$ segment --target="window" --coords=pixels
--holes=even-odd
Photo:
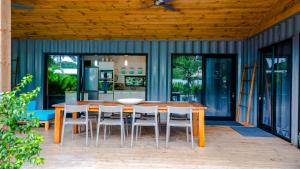
[[[93,100],[114,101],[123,98],[140,98],[146,100],[146,78],[147,80],[146,61],[147,57],[142,55],[87,55],[83,56],[84,62],[84,77],[83,88],[82,90],[85,94],[85,100]]]
[[[172,58],[172,78],[171,97],[171,101],[189,101],[200,102],[201,98],[202,80],[202,57],[198,55],[173,55]]]
[[[72,55],[48,55],[47,58],[47,68],[46,75],[47,73],[46,90],[46,107],[50,109],[52,105],[57,103],[64,102],[65,92],[68,91],[77,91],[78,87],[77,82],[78,84],[78,56]]]

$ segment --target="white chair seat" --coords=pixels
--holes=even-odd
[[[120,120],[121,119],[102,119],[104,120],[100,121],[100,125],[121,125],[122,124]]]
[[[135,123],[135,125],[142,126],[155,126],[156,124],[155,120],[153,119],[144,119],[146,120],[142,119],[137,119]]]
[[[90,130],[91,138],[93,138],[92,129],[92,121],[88,118],[89,116],[88,109],[88,105],[65,105],[63,119],[63,123],[61,135],[61,145],[63,144],[65,128],[66,125],[85,125],[86,127],[86,145],[88,145],[88,130]],[[74,111],[75,113],[83,115],[79,118],[67,118],[67,114],[73,115]],[[72,137],[73,139],[73,135],[72,133]]]
[[[99,106],[98,118],[97,131],[96,145],[98,145],[99,139],[100,128],[102,124],[104,127],[104,140],[106,140],[106,131],[108,125],[109,132],[110,134],[110,126],[120,126],[121,144],[122,145],[124,144],[125,140],[125,132],[123,110],[123,106],[121,105],[117,106]],[[111,117],[114,116],[114,118]]]
[[[192,108],[190,107],[176,107],[168,106],[167,123],[166,130],[167,128],[166,135],[166,145],[167,147],[170,136],[170,128],[173,127],[184,127],[186,128],[186,132],[187,142],[189,141],[189,131],[191,134],[191,143],[193,148],[194,141],[193,134],[192,115]],[[172,114],[172,118],[171,116]],[[189,130],[190,128],[190,132]]]
[[[172,126],[176,126],[180,127],[180,126],[184,127],[189,126],[191,125],[189,120],[169,120],[169,125]]]
[[[156,145],[158,149],[159,132],[158,127],[158,119],[157,106],[134,106],[133,108],[132,123],[131,142],[131,148],[133,145],[134,129],[136,129],[136,140],[137,142],[138,135],[141,134],[141,126],[150,126],[154,127],[155,131],[155,135]],[[137,115],[141,116],[140,117],[140,119],[137,119]]]
[[[68,118],[65,120],[65,124],[86,124],[86,119],[82,119],[80,118],[76,119]]]

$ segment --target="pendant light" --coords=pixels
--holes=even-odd
[[[128,59],[127,61],[126,56],[127,56],[129,55],[125,55],[125,57],[124,66],[127,67],[128,65]]]

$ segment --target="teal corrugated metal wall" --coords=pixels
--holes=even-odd
[[[171,64],[170,66],[171,55],[177,53],[197,53],[205,54],[209,53],[214,54],[237,54],[237,56],[241,57],[242,51],[242,41],[172,41],[154,41],[132,40],[15,40],[12,41],[12,57],[14,60],[17,56],[21,59],[19,65],[20,73],[17,77],[19,79],[26,74],[30,74],[34,75],[34,80],[29,89],[33,88],[35,86],[43,86],[44,82],[45,57],[45,53],[50,53],[69,54],[74,53],[78,54],[83,53],[94,53],[105,54],[111,53],[118,54],[116,53],[125,54],[148,54],[148,74],[149,72],[148,81],[148,100],[158,100],[165,101],[169,100],[171,75]],[[43,97],[43,88],[38,98],[39,106],[42,107]],[[13,61],[13,66],[12,70],[14,70],[15,65]]]

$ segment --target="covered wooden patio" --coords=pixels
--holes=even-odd
[[[171,168],[248,169],[253,168],[300,169],[300,97],[300,0],[294,0],[0,0],[0,93],[13,89],[23,76],[30,73],[34,77],[32,83],[25,89],[29,91],[39,86],[41,90],[35,101],[36,105],[34,109],[54,111],[53,117],[49,118],[50,129],[46,131],[42,128],[35,129],[45,137],[41,156],[45,158],[45,164],[38,167],[26,164],[24,168],[73,168]],[[130,144],[130,132],[125,137],[125,146],[120,146],[120,128],[114,127],[105,141],[101,132],[99,146],[95,146],[96,121],[93,121],[93,138],[85,145],[86,133],[77,133],[78,126],[66,128],[64,145],[60,145],[61,135],[67,92],[74,92],[76,98],[73,105],[87,105],[87,111],[99,112],[102,103],[121,104],[115,97],[115,87],[118,95],[138,96],[148,104],[156,104],[158,112],[162,114],[159,133],[159,146],[156,148],[153,128],[143,127],[142,132],[132,148]],[[189,133],[189,129],[171,128],[170,146],[166,147],[166,130],[168,106],[180,102],[191,109],[191,116],[187,115],[184,120],[191,120],[195,130],[191,131],[198,146],[191,148],[191,142],[187,142],[185,132]],[[54,91],[50,84],[50,75],[73,76],[74,85],[67,89]],[[93,76],[85,73],[86,68],[96,68],[96,91],[91,91],[86,88],[85,77]],[[96,92],[96,99],[84,99],[87,92]],[[256,67],[254,73],[242,73],[244,68]],[[125,104],[125,113],[133,113],[134,108]],[[243,131],[249,128],[263,134],[256,135],[251,131],[243,135]],[[143,81],[138,84],[130,84],[125,78]],[[74,112],[72,119],[78,119],[80,112]],[[131,121],[128,126],[132,125],[132,115],[125,118]],[[250,85],[242,86],[243,81],[249,81]],[[58,69],[53,71],[50,67],[52,63]],[[238,124],[239,130],[230,124]],[[165,104],[163,108],[159,108],[158,104]],[[107,99],[112,92],[112,98]],[[186,64],[177,63],[178,60]],[[182,72],[181,67],[187,72]]]
[[[198,149],[191,149],[190,144],[186,142],[185,134],[185,130],[176,130],[172,133],[170,142],[168,148],[165,148],[165,132],[161,132],[159,149],[155,149],[154,134],[153,129],[146,129],[142,131],[142,135],[138,140],[134,147],[130,149],[130,142],[128,139],[124,147],[120,147],[119,130],[113,130],[111,136],[104,142],[101,136],[100,144],[97,148],[93,140],[87,148],[84,143],[85,139],[84,133],[77,136],[72,140],[71,135],[71,128],[69,128],[66,137],[66,143],[62,146],[53,143],[53,130],[46,132],[43,129],[39,130],[44,136],[46,141],[42,146],[43,150],[42,155],[46,158],[45,165],[36,168],[54,169],[67,168],[79,169],[92,168],[103,168],[130,169],[144,168],[181,169],[199,168],[210,169],[251,169],[255,168],[264,169],[299,169],[300,165],[300,152],[288,143],[281,139],[276,137],[246,137],[242,136],[236,132],[230,127],[226,126],[206,126],[206,147]],[[34,168],[29,165],[24,168]]]

